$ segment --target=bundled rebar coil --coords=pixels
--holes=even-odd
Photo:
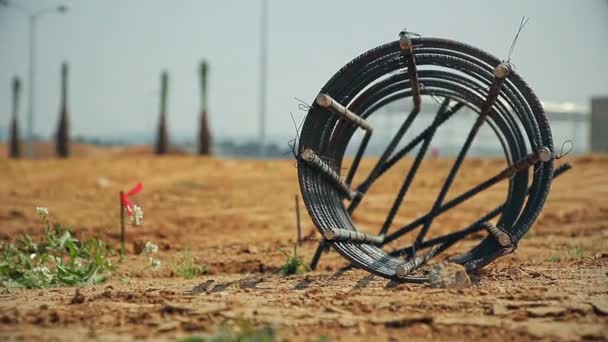
[[[401,39],[367,51],[347,64],[328,81],[311,107],[302,128],[298,150],[298,175],[303,198],[315,225],[325,237],[329,231],[357,230],[350,216],[374,180],[416,147],[420,149],[401,191],[407,190],[437,128],[464,107],[477,113],[476,121],[464,145],[457,157],[439,196],[431,212],[396,232],[390,232],[384,226],[378,236],[349,240],[345,238],[323,241],[324,246],[330,245],[354,265],[384,277],[402,281],[425,281],[424,276],[409,275],[416,268],[470,233],[487,228],[489,219],[499,217],[496,225],[478,245],[454,260],[470,270],[482,267],[513,248],[530,228],[541,210],[547,197],[553,175],[553,141],[547,118],[536,95],[510,65],[479,49],[456,41],[434,38],[413,38],[402,32]],[[481,125],[489,125],[500,142],[507,161],[506,169],[455,200],[446,201],[445,196]],[[425,236],[435,216],[469,198],[500,180],[509,182],[507,198],[503,204],[462,230],[438,239],[424,240]],[[401,126],[367,179],[361,184],[351,184],[373,131],[366,119],[391,102],[404,99],[413,102],[413,108]],[[420,111],[422,95],[444,100],[432,124],[402,148],[398,148],[398,143]],[[420,232],[413,245],[400,251],[410,256],[405,259],[384,251],[380,246],[421,227]],[[347,147],[357,129],[366,131],[348,172],[340,172]],[[381,238],[384,243],[365,243],[373,239]],[[396,202],[389,216],[394,214],[400,203]],[[502,233],[508,234],[509,240],[496,237]],[[498,241],[512,241],[510,248]],[[312,164],[311,160],[321,160],[323,165]],[[324,247],[320,246],[316,260]]]

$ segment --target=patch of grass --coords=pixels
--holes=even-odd
[[[576,245],[572,245],[574,246],[571,246],[568,252],[568,255],[573,259],[577,258],[581,258],[585,256],[585,254],[584,249],[580,246]]]
[[[281,249],[278,250],[285,255],[287,259],[285,264],[284,264],[279,268],[279,272],[283,275],[291,275],[304,273],[310,271],[309,267],[297,253],[297,241],[294,247],[293,254],[290,254]]]
[[[557,262],[561,261],[561,257],[557,255],[552,255],[547,258],[548,263],[549,262]]]
[[[533,229],[530,229],[523,237],[523,239],[530,239],[535,237],[536,235],[536,234]]]
[[[276,341],[276,333],[273,328],[268,326],[256,327],[251,321],[244,319],[240,319],[234,324],[223,324],[217,334],[210,336],[191,336],[180,340],[180,342],[258,342],[271,342]]]
[[[584,248],[578,245],[570,245],[568,249],[558,254],[551,255],[547,259],[548,262],[555,262],[571,260],[583,258],[586,254]]]
[[[207,274],[209,271],[208,267],[204,265],[199,265],[193,257],[187,252],[185,252],[172,264],[172,268],[176,274],[186,279],[190,279]]]
[[[45,214],[39,214],[45,226],[45,236],[40,242],[36,242],[27,234],[20,237],[14,243],[0,243],[0,282],[5,290],[10,290],[11,287],[42,288],[60,286],[70,286],[94,284],[106,281],[114,267],[108,257],[113,254],[111,248],[102,241],[94,239],[86,241],[80,241],[74,237],[70,229],[57,224],[52,227]]]
[[[180,180],[176,182],[173,184],[177,187],[192,189],[201,189],[206,187],[207,185],[206,183],[193,180]]]

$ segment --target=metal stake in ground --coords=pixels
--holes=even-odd
[[[297,220],[297,242],[298,246],[301,246],[302,244],[301,223],[300,216],[299,201],[299,197],[296,193],[295,198],[296,220]]]
[[[121,260],[124,258],[125,254],[125,234],[124,213],[124,206],[123,201],[124,195],[123,191],[120,191],[119,195],[120,211],[120,229],[121,227],[120,236],[120,244],[121,242],[120,256]]]

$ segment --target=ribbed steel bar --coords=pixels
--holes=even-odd
[[[511,245],[512,245],[512,239],[508,233],[503,229],[499,227],[493,225],[492,223],[488,222],[484,222],[482,225],[483,228],[487,230],[490,235],[493,236],[498,243],[501,247],[507,247]]]
[[[410,142],[400,150],[397,152],[382,165],[379,170],[378,177],[383,174],[387,171],[406,155],[422,141],[428,137],[433,132],[437,130],[437,128],[445,122],[460,110],[465,104],[459,102],[446,113],[442,115],[440,119],[432,125],[428,127],[424,130]],[[376,178],[370,181],[375,181]]]
[[[348,186],[351,186],[353,178],[357,170],[366,148],[369,142],[372,133],[369,131],[367,131],[363,138],[352,164],[347,175],[345,182]]]
[[[341,241],[359,243],[367,243],[375,245],[380,245],[383,243],[384,237],[380,235],[373,235],[358,231],[343,229],[336,228],[331,230],[325,231],[323,233],[323,237],[327,240],[333,242],[337,241]]]
[[[356,193],[352,191],[348,185],[342,180],[337,172],[329,165],[323,161],[320,157],[316,155],[314,151],[310,149],[306,149],[301,153],[300,158],[308,165],[314,168],[338,190],[338,191],[349,199],[355,198]]]
[[[457,241],[465,237],[470,234],[477,232],[484,229],[484,225],[489,221],[495,218],[503,212],[506,203],[505,203],[495,208],[483,216],[474,223],[461,230],[424,241],[419,247],[421,248],[425,248],[439,244],[444,244]],[[390,256],[411,255],[414,250],[414,245],[396,250],[389,253]],[[572,168],[568,162],[555,169],[553,176],[553,180]],[[391,242],[386,237],[385,239],[385,243]],[[529,188],[528,193],[530,192],[531,188]]]
[[[430,127],[435,127],[435,129],[430,130],[425,138],[410,169],[403,183],[379,233],[381,235],[385,235],[388,231],[393,222],[394,218],[406,195],[408,190],[411,185],[418,170],[434,135],[436,129],[436,124],[445,114],[447,108],[448,108],[450,100],[446,98],[440,107]]]
[[[368,176],[357,189],[358,196],[352,200],[347,210],[351,215],[359,204],[371,184],[370,180],[377,178],[381,167],[390,156],[419,113],[421,108],[420,84],[418,79],[417,68],[413,51],[413,45],[411,40],[408,35],[402,32],[400,42],[400,50],[401,56],[407,60],[407,71],[410,82],[414,106],[407,118],[396,133],[371,172]]]
[[[352,122],[363,129],[371,133],[373,130],[372,126],[367,121],[343,106],[327,94],[319,94],[316,99],[316,103],[323,108],[328,109],[337,114],[344,119]]]
[[[510,65],[505,63],[501,63],[494,70],[494,81],[489,91],[488,95],[476,120],[468,135],[466,140],[443,186],[432,208],[433,213],[439,209],[443,202],[467,153],[484,121],[491,111],[494,103],[498,97],[502,86],[511,70]],[[422,243],[433,221],[432,217],[426,221],[422,229],[419,233],[416,239],[415,246]]]
[[[550,158],[550,154],[546,148],[541,148],[538,152],[530,154],[521,160],[506,168],[494,176],[484,181],[449,201],[445,203],[435,210],[433,210],[396,231],[386,236],[385,243],[390,242],[402,236],[416,228],[421,224],[425,224],[430,220],[432,220],[446,211],[462,203],[470,198],[503,180],[511,177],[516,173],[524,170],[540,161],[547,162]]]
[[[327,246],[325,241],[320,241],[316,249],[310,264],[310,268],[311,270],[315,270],[321,257],[323,252],[326,250]]]
[[[420,255],[415,256],[402,264],[398,265],[396,269],[396,275],[401,278],[403,278],[407,276],[415,270],[423,265],[435,256],[438,250],[437,245],[427,253]]]

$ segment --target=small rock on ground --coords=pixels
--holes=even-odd
[[[472,285],[471,281],[465,269],[462,265],[454,263],[440,263],[432,266],[430,272],[430,279],[431,287],[436,288],[466,288]]]

